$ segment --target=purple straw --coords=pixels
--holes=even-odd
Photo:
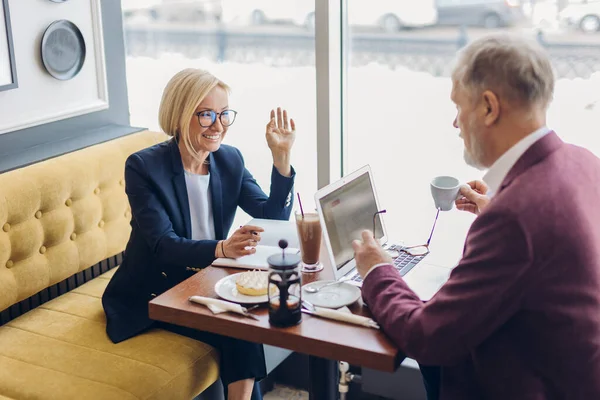
[[[297,196],[299,204],[302,217],[304,220],[304,214],[301,200],[300,195],[301,194],[297,193]]]

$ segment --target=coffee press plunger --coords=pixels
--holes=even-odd
[[[285,249],[288,245],[287,241],[283,239],[279,241],[279,246],[282,250],[281,254],[277,254],[270,256],[267,260],[269,265],[268,288],[269,318],[270,324],[279,327],[293,326],[301,322],[302,315],[301,310],[301,277],[299,266],[301,260],[299,255],[295,254],[285,254]]]

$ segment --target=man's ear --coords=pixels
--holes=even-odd
[[[497,122],[500,116],[500,102],[498,97],[493,91],[485,90],[482,95],[483,99],[484,115],[484,123],[487,127],[491,126]]]

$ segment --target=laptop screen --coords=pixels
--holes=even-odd
[[[365,172],[334,191],[319,199],[323,220],[326,225],[329,240],[336,266],[338,270],[354,258],[354,252],[351,244],[354,239],[361,239],[361,232],[366,229],[373,231],[373,216],[378,210],[373,187],[369,173]],[[376,216],[376,238],[381,239],[384,235],[381,220],[381,215]]]

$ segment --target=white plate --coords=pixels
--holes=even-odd
[[[244,304],[253,304],[264,303],[268,302],[268,295],[256,296],[250,296],[239,293],[236,288],[236,281],[238,274],[233,274],[220,279],[215,285],[215,291],[217,295],[226,300],[237,303]]]
[[[323,280],[324,281],[317,281],[303,286],[302,295],[302,299],[306,300],[316,306],[335,309],[352,304],[360,298],[361,292],[359,288],[353,285],[341,282],[337,284],[326,287],[315,293],[310,293],[306,291],[306,287],[319,287],[331,282],[331,280],[327,281]]]

